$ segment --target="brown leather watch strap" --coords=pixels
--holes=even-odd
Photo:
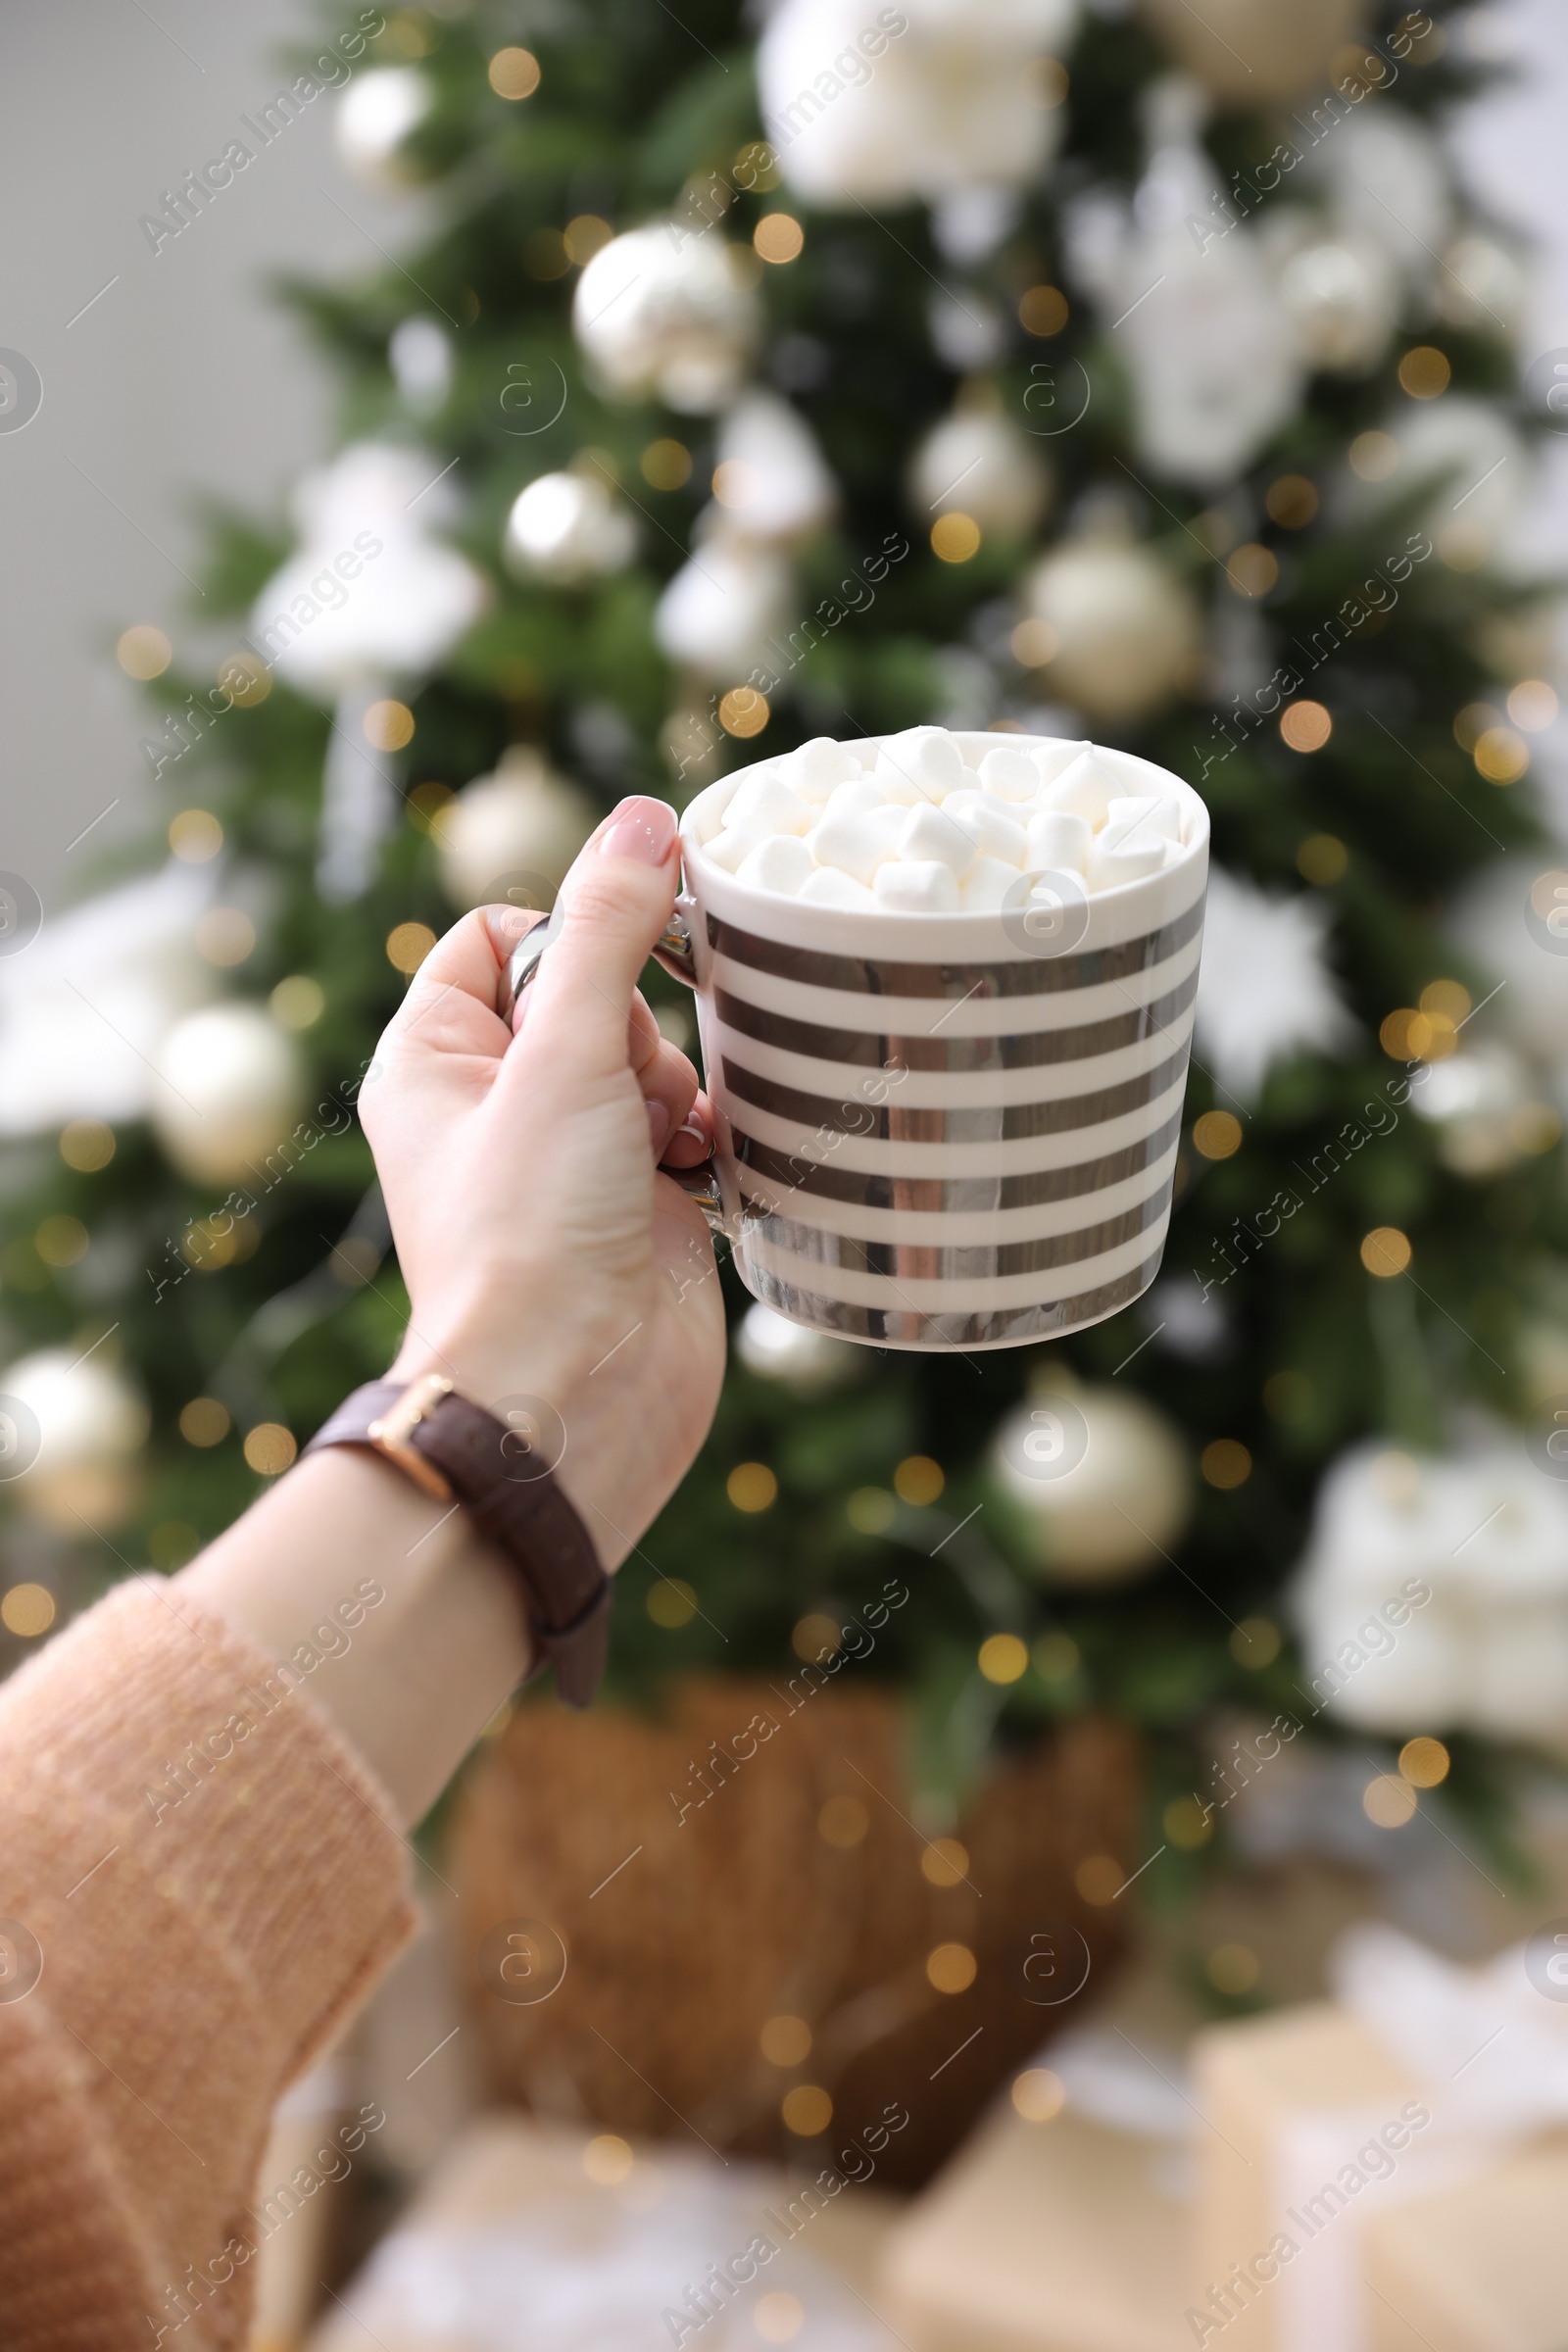
[[[435,1498],[454,1497],[509,1563],[517,1578],[535,1655],[534,1673],[553,1665],[559,1696],[570,1707],[588,1705],[602,1678],[608,1647],[612,1583],[575,1509],[556,1483],[549,1465],[515,1430],[436,1378],[406,1385],[394,1382],[368,1383],[347,1397],[304,1449],[308,1452],[335,1445],[358,1445],[385,1454]]]

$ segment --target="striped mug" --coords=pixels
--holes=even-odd
[[[747,886],[701,854],[736,787],[775,762],[736,770],[696,797],[681,818],[684,888],[658,959],[695,988],[706,1085],[714,1115],[715,1160],[693,1190],[732,1245],[736,1268],[752,1295],[797,1324],[886,1348],[969,1349],[1029,1344],[1100,1322],[1140,1297],[1156,1277],[1168,1225],[1198,980],[1208,854],[1208,814],[1193,788],[1150,761],[1107,751],[1129,793],[1176,796],[1186,837],[1175,859],[1152,875],[1092,894],[1069,875],[1037,892],[1020,876],[1017,906],[945,914],[844,910]],[[996,734],[956,734],[968,760],[998,747]],[[1043,739],[1006,735],[1007,747],[1028,750]]]

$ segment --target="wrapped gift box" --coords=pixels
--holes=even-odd
[[[1214,2030],[1199,2037],[1195,2053],[1197,2100],[1203,2123],[1198,2155],[1203,2184],[1191,2282],[1191,2305],[1200,2315],[1187,2341],[1224,2342],[1227,2352],[1282,2352],[1290,2341],[1295,2260],[1310,2259],[1323,2182],[1336,2183],[1335,2196],[1321,2201],[1325,2215],[1347,2191],[1337,2183],[1340,2170],[1390,2122],[1414,2145],[1400,2110],[1421,2098],[1417,2080],[1355,2015],[1324,2002]],[[1289,2235],[1302,2250],[1282,2265],[1278,2240]],[[1313,2352],[1343,2352],[1326,2336]],[[1205,2333],[1202,2321],[1211,2314],[1216,2326]]]
[[[1383,1929],[1351,1937],[1340,1972],[1348,2002],[1317,2004],[1208,2031],[1194,2050],[1201,2192],[1186,2340],[1239,2352],[1557,2352],[1568,2340],[1568,2013],[1533,1992],[1517,1952],[1471,1976]]]
[[[800,2177],[664,2142],[640,2143],[493,2113],[469,2123],[391,2233],[322,2318],[309,2343],[312,2352],[758,2352],[764,2342],[789,2343],[801,2352],[901,2352],[875,2306],[874,2264],[897,2201],[834,2167]]]
[[[989,2120],[893,2229],[883,2258],[884,2307],[909,2352],[1179,2352],[1193,2341],[1185,2319],[1191,2211],[1181,2155],[1169,2142],[1064,2110],[1047,2123],[1026,2122],[1008,2106]]]
[[[1365,2278],[1371,2296],[1370,2352],[1557,2352],[1568,2340],[1568,2134],[1556,2133],[1474,2182],[1382,2217],[1367,2232]]]

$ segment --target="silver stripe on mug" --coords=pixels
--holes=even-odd
[[[1157,1274],[1161,1254],[1157,1250],[1140,1266],[1085,1293],[1044,1304],[926,1314],[904,1306],[870,1306],[837,1300],[785,1280],[766,1268],[749,1264],[746,1279],[753,1294],[779,1311],[811,1327],[873,1343],[907,1344],[959,1348],[1047,1338],[1102,1320],[1143,1295]]]
[[[922,1243],[866,1242],[779,1215],[742,1187],[743,1231],[798,1257],[890,1279],[980,1281],[1046,1271],[1106,1254],[1163,1220],[1170,1209],[1171,1188],[1168,1180],[1145,1200],[1120,1215],[1071,1233],[1020,1242],[939,1247]]]
[[[1102,1090],[1040,1103],[969,1108],[911,1108],[838,1101],[791,1087],[749,1070],[724,1052],[720,1058],[723,1086],[729,1096],[766,1112],[840,1134],[932,1144],[1002,1141],[1052,1134],[1092,1126],[1144,1106],[1185,1080],[1188,1051],[1185,1041],[1177,1052],[1153,1069]]]
[[[986,1207],[1004,1210],[1053,1203],[1102,1191],[1152,1168],[1176,1142],[1181,1132],[1181,1110],[1162,1126],[1138,1143],[1075,1166],[987,1177],[928,1178],[885,1175],[810,1160],[761,1142],[732,1125],[733,1152],[740,1170],[820,1199],[879,1209],[906,1208],[973,1213],[982,1195]]]
[[[1202,894],[1161,929],[1117,945],[1053,957],[1023,956],[1015,960],[967,964],[936,961],[899,961],[846,956],[787,944],[751,933],[710,912],[707,919],[709,943],[714,953],[744,965],[790,980],[859,995],[957,1000],[1047,995],[1128,979],[1167,959],[1201,931],[1204,901]]]
[[[1047,1065],[1084,1059],[1136,1044],[1164,1031],[1190,1007],[1198,992],[1198,967],[1171,991],[1152,1002],[1087,1025],[1001,1035],[884,1037],[868,1031],[828,1028],[766,1009],[718,988],[714,995],[714,1012],[727,1029],[764,1044],[838,1064],[884,1068],[893,1060],[912,1070],[957,1073]]]

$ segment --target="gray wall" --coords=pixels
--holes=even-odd
[[[280,84],[279,42],[313,25],[300,0],[5,0],[0,7],[0,346],[23,352],[42,376],[44,402],[30,425],[0,437],[0,867],[24,874],[53,906],[82,892],[84,863],[110,832],[147,815],[138,697],[114,661],[115,638],[131,621],[156,621],[183,652],[221,655],[225,640],[191,614],[202,536],[192,493],[216,492],[268,513],[293,474],[332,442],[332,386],[261,287],[278,270],[351,274],[378,264],[372,242],[396,243],[411,225],[408,200],[377,201],[345,178],[333,156],[329,95],[316,101],[178,237],[154,255],[137,220],[187,169],[212,158]],[[117,798],[120,804],[74,853],[67,846]]]

